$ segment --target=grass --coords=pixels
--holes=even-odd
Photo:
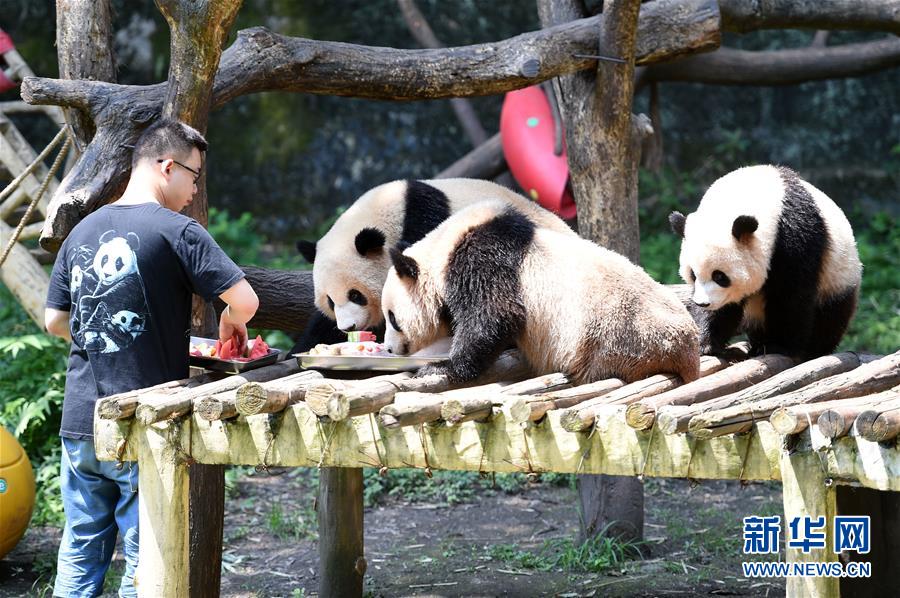
[[[291,510],[286,510],[279,504],[275,503],[270,508],[267,518],[267,528],[275,535],[283,540],[318,539],[318,528],[317,515],[312,507],[302,507]]]
[[[501,544],[490,546],[488,553],[491,558],[524,569],[532,569],[540,571],[552,571],[602,573],[620,568],[628,560],[641,556],[641,543],[628,542],[599,534],[579,545],[567,538],[546,540],[537,551],[522,550],[511,544]]]

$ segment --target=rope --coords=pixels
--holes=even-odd
[[[0,258],[0,266],[2,266],[11,252],[21,233],[34,210],[56,173],[62,165],[64,159],[71,145],[71,138],[67,137],[42,184],[29,205],[16,228],[13,232]],[[49,148],[55,145],[59,139],[66,131],[65,126],[47,148]],[[18,180],[13,182],[2,192],[5,193],[14,185],[18,186]],[[37,162],[42,159],[39,155]],[[28,173],[27,168],[24,174]],[[41,156],[45,156],[44,151]],[[21,174],[20,178],[25,178]],[[35,164],[34,162],[29,168]]]
[[[6,199],[20,185],[22,181],[38,167],[58,143],[66,132],[65,125],[54,138],[27,168],[8,185],[0,194],[0,202]]]

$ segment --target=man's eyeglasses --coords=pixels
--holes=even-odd
[[[201,171],[195,170],[176,160],[172,159],[173,163],[174,163],[184,168],[194,174],[193,182],[196,184],[199,179],[201,175]],[[165,161],[165,159],[157,159],[157,163],[161,163]]]

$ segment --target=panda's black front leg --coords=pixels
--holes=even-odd
[[[750,335],[753,352],[757,354],[770,354],[777,353],[799,358],[805,358],[811,339],[815,315],[815,298],[814,293],[795,291],[794,296],[772,295],[766,297],[765,314],[765,322],[762,330]]]
[[[743,316],[743,307],[739,304],[733,303],[711,312],[695,306],[689,307],[689,311],[700,329],[701,337],[701,355],[720,355],[726,353],[725,349],[729,340],[738,333]]]
[[[478,377],[489,367],[508,344],[510,336],[501,322],[496,322],[489,326],[473,326],[469,322],[462,326],[457,326],[453,336],[449,360],[425,366],[417,371],[417,377],[435,374],[446,375],[453,385],[471,381]]]

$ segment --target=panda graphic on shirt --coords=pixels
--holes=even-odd
[[[128,347],[147,329],[148,309],[145,290],[139,269],[136,254],[140,246],[139,236],[132,232],[122,235],[113,229],[101,234],[96,251],[89,244],[70,249],[70,290],[76,307],[72,325],[75,340],[88,352],[114,353]]]

